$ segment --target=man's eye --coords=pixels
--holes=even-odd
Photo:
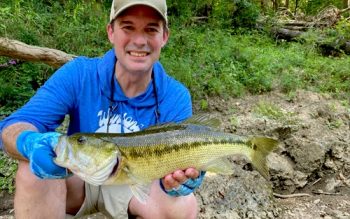
[[[154,33],[159,32],[158,29],[154,28],[147,28],[146,31],[150,33]]]
[[[131,26],[125,26],[123,27],[122,28],[122,29],[127,30],[133,30],[133,27]]]
[[[159,30],[155,28],[147,28],[146,31],[146,33],[153,34],[155,34],[159,32]]]

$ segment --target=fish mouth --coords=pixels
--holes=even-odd
[[[116,159],[117,160],[116,163],[113,168],[111,172],[109,177],[115,176],[118,171],[119,167],[119,160],[117,156]]]
[[[67,140],[66,136],[60,136],[59,140],[54,149],[54,152],[56,156],[54,160],[54,162],[58,165],[63,167],[65,166],[62,166],[64,161],[64,153],[65,145],[69,144],[69,142]]]

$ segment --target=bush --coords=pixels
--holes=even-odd
[[[233,0],[235,6],[235,10],[232,15],[232,24],[234,28],[253,28],[255,27],[260,14],[260,12],[259,8],[254,2],[245,0]]]

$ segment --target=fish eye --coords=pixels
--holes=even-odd
[[[84,144],[86,142],[87,138],[84,136],[80,136],[77,140],[78,143],[80,144]]]

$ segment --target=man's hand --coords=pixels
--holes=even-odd
[[[179,196],[185,196],[190,194],[195,191],[194,190],[200,186],[203,180],[205,173],[204,171],[199,171],[193,168],[189,168],[183,171],[181,170],[178,170],[171,174],[169,174],[162,179],[160,181],[160,185],[161,187],[168,195],[176,197]]]
[[[45,179],[58,179],[65,178],[69,175],[67,169],[61,167],[56,165],[53,160],[56,156],[54,149],[57,145],[60,134],[56,132],[40,133],[32,131],[23,131],[18,137],[16,142],[16,146],[19,153],[24,157],[29,160],[30,168],[33,173],[40,178]]]

